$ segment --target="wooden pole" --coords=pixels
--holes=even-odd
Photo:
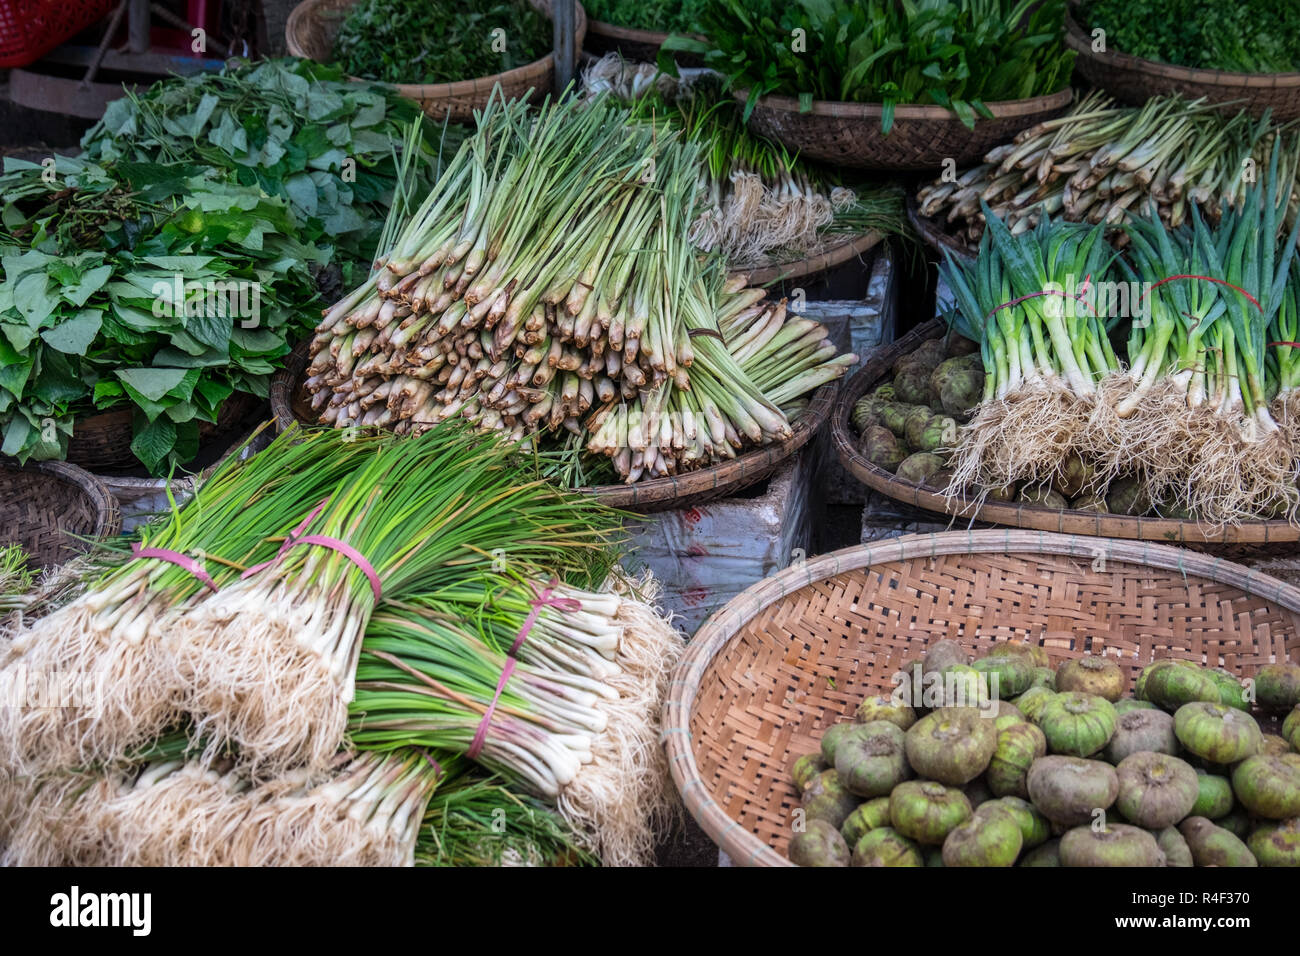
[[[574,47],[576,14],[575,9],[575,0],[552,0],[554,57],[555,63],[555,93],[560,93],[567,87],[574,77],[577,52]]]

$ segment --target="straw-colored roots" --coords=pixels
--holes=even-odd
[[[573,781],[562,789],[558,802],[561,813],[581,833],[592,837],[590,845],[606,865],[644,865],[652,860],[655,843],[675,822],[680,810],[660,741],[660,712],[670,675],[685,646],[678,634],[650,604],[659,588],[649,574],[636,583],[618,577],[611,582],[616,590],[626,592],[634,585],[642,600],[625,599],[616,620],[624,627],[617,658],[621,673],[607,680],[620,694],[618,701],[601,700],[597,705],[609,718],[607,729],[595,739],[592,762],[584,765]]]

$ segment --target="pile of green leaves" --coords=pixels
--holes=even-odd
[[[299,225],[299,239],[333,245],[346,282],[360,281],[368,268],[349,276],[349,265],[372,257],[378,230],[385,217],[396,177],[397,149],[409,124],[425,121],[417,105],[376,84],[347,82],[341,70],[299,58],[250,63],[232,60],[221,72],[171,78],[109,104],[102,119],[83,138],[84,157],[96,162],[178,162],[210,165],[230,182],[259,187],[268,194],[286,199]],[[434,129],[423,140],[436,148],[440,138]],[[416,174],[427,176],[430,171],[421,163]],[[416,184],[423,191],[432,184],[427,181]]]
[[[1105,31],[1107,50],[1183,66],[1246,73],[1278,73],[1300,71],[1300,5],[1292,0],[1104,0],[1088,0],[1083,4],[1080,22]]]
[[[0,182],[0,452],[23,459],[63,458],[77,418],[127,404],[135,410],[133,452],[152,473],[161,474],[196,457],[199,422],[215,422],[220,405],[236,390],[265,398],[276,363],[312,322],[308,305],[317,296],[310,268],[325,262],[329,250],[297,239],[302,227],[285,200],[267,195],[259,186],[230,183],[214,168],[189,164],[119,163],[104,165],[58,156],[50,178],[42,165],[7,159]],[[185,282],[232,282],[257,283],[257,322],[248,315],[210,315],[202,308],[171,307],[177,275]]]
[[[797,97],[805,111],[817,100],[883,103],[883,131],[890,131],[897,104],[936,104],[953,110],[965,125],[973,128],[977,115],[992,117],[985,103],[1019,99],[1056,92],[1068,86],[1074,58],[1064,45],[1065,0],[813,0],[708,0],[699,15],[699,27],[708,42],[674,35],[662,47],[664,67],[673,50],[702,54],[707,65],[723,74],[733,88],[750,90],[745,118],[759,96],[775,94]]]
[[[700,11],[709,0],[591,0],[582,4],[590,18],[626,28],[670,32],[697,33]]]
[[[349,75],[386,82],[407,84],[452,82],[496,74],[533,62],[550,52],[552,45],[552,24],[525,0],[362,0],[350,8],[337,33],[332,56]]]

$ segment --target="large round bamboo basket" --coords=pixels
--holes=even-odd
[[[937,168],[949,157],[959,165],[980,161],[989,150],[1012,139],[1019,131],[1064,112],[1072,100],[1069,87],[1056,93],[1022,100],[987,103],[994,119],[978,119],[973,130],[965,127],[953,112],[939,106],[901,105],[895,108],[893,127],[887,136],[881,133],[882,104],[814,101],[810,112],[801,112],[798,98],[772,95],[761,97],[748,120],[755,131],[799,152],[802,157],[851,167],[902,170]],[[735,94],[741,102],[747,101],[747,94],[743,90]]]
[[[913,485],[876,466],[859,453],[850,421],[853,404],[888,376],[896,359],[916,349],[926,339],[944,334],[943,322],[933,319],[887,347],[874,352],[840,392],[832,418],[832,441],[842,465],[861,482],[891,498],[934,513],[999,525],[1096,537],[1107,537],[1177,544],[1239,558],[1282,552],[1293,553],[1300,538],[1300,527],[1283,520],[1246,522],[1214,532],[1194,521],[1052,509],[1039,505],[987,501],[982,504],[946,498],[938,488]]]
[[[884,238],[882,234],[874,230],[866,233],[845,235],[827,234],[815,248],[809,250],[799,260],[762,262],[747,268],[732,268],[728,271],[733,275],[746,275],[748,285],[763,286],[776,282],[816,275],[828,271],[868,252]]]
[[[625,484],[581,487],[577,490],[595,497],[610,506],[645,513],[683,508],[736,493],[763,480],[775,472],[784,461],[809,442],[828,418],[834,405],[838,383],[823,386],[813,393],[807,407],[792,423],[792,436],[785,441],[754,449],[726,462],[680,475]],[[302,380],[308,361],[308,342],[304,341],[287,357],[284,367],[273,377],[270,387],[270,402],[278,433],[295,426],[310,426],[319,424],[308,403]]]
[[[1132,681],[1144,664],[1172,656],[1250,676],[1264,663],[1295,660],[1300,650],[1300,588],[1215,557],[1152,544],[1021,531],[972,531],[903,537],[822,555],[764,580],[733,599],[699,629],[674,673],[662,720],[671,773],[690,813],[737,866],[790,866],[785,854],[798,798],[789,773],[794,758],[817,750],[824,729],[849,717],[866,696],[891,694],[899,684],[897,675],[937,639],[955,639],[974,655],[1009,639],[1044,646],[1053,666],[1086,654],[1111,656]]]
[[[1153,97],[1177,93],[1193,99],[1203,97],[1215,103],[1232,101],[1229,110],[1245,109],[1256,117],[1270,109],[1273,121],[1286,121],[1300,116],[1300,72],[1276,74],[1252,74],[1193,68],[1167,64],[1118,52],[1093,52],[1090,35],[1071,17],[1067,15],[1066,42],[1077,54],[1075,65],[1076,72],[1094,86],[1101,88],[1125,103],[1140,105]]]
[[[0,545],[18,544],[27,551],[31,567],[45,569],[62,563],[87,548],[82,539],[100,539],[115,536],[121,529],[121,517],[116,500],[101,480],[75,465],[57,461],[35,463],[22,467],[6,459],[0,461]]]
[[[628,61],[655,63],[659,49],[670,34],[662,31],[625,27],[594,19],[588,19],[585,48],[597,57],[615,51]],[[673,58],[680,66],[698,67],[702,62],[698,56],[677,51]]]
[[[461,122],[471,120],[475,110],[485,106],[494,89],[499,86],[506,99],[543,96],[551,92],[554,84],[554,59],[550,53],[535,61],[499,74],[442,84],[398,84],[393,87],[402,96],[418,102],[426,114],[434,119]],[[356,0],[303,0],[291,12],[285,27],[287,48],[290,54],[323,62],[331,61],[334,40],[343,17]],[[575,3],[575,50],[581,50],[587,28],[586,14],[580,3]],[[532,5],[550,17],[551,0],[529,0]]]
[[[958,259],[964,262],[969,262],[974,260],[977,250],[959,241],[956,237],[943,230],[941,221],[922,215],[914,192],[908,192],[905,201],[905,207],[909,223],[930,249],[939,255],[941,261],[945,251],[950,252]]]

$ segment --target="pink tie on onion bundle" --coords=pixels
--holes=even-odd
[[[553,591],[559,579],[553,578],[539,595],[530,583],[535,596],[531,602],[531,609],[524,621],[518,634],[507,654],[507,659],[493,697],[477,729],[466,755],[471,759],[477,759],[483,747],[490,724],[501,695],[514,671],[516,662],[516,656],[536,622],[543,607],[553,607],[566,613],[582,610],[582,603],[574,598],[552,597]]]

